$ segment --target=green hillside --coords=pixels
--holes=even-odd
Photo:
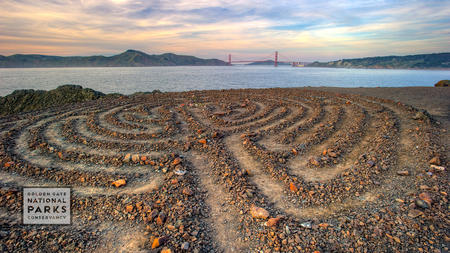
[[[450,53],[438,53],[434,54],[423,54],[419,55],[397,56],[369,57],[365,58],[351,59],[345,59],[337,61],[325,62],[315,62],[306,66],[311,67],[323,67],[346,68],[364,68],[387,69],[441,69],[450,68]]]
[[[178,55],[169,53],[158,55],[151,55],[135,50],[128,50],[123,53],[109,57],[101,56],[89,56],[85,57],[81,56],[73,56],[65,57],[59,56],[33,55],[27,55],[19,54],[8,56],[0,56],[0,68],[17,68],[40,67],[133,67],[156,66],[220,66],[227,65],[224,61],[213,59],[203,59],[192,56]]]

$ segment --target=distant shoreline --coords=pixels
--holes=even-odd
[[[185,55],[178,55],[171,53],[166,53],[158,55],[150,55],[140,51],[130,49],[122,53],[111,56],[94,55],[92,56],[54,56],[34,54],[18,54],[7,56],[0,55],[0,68],[74,68],[107,67],[144,67],[167,66],[228,66],[227,62],[217,59],[204,59],[193,56]],[[424,54],[400,56],[383,56],[347,59],[336,60],[338,61],[304,63],[305,67],[345,68],[346,69],[396,69],[419,70],[450,70],[450,53],[433,53],[431,54]],[[265,62],[254,62],[246,65],[262,66],[275,64],[274,60],[268,60]],[[280,62],[279,66],[290,66],[285,62]]]
[[[384,69],[450,69],[450,53],[434,53],[432,54],[425,54],[401,56],[392,56],[370,57],[350,59],[343,59],[335,61],[325,62],[314,62],[306,66],[311,67],[320,67],[343,68]]]
[[[0,69],[63,69],[86,68],[147,68],[170,67],[234,67],[238,66],[249,67],[274,67],[270,65],[261,65],[239,64],[229,66],[227,65],[183,65],[151,66],[57,66],[51,67],[41,66],[19,67],[0,67]],[[315,68],[338,69],[343,69],[366,70],[421,70],[444,71],[450,71],[450,68],[384,68],[362,67],[342,67],[320,66],[312,66],[296,67],[292,67],[289,65],[280,65],[276,68],[282,67],[280,68]]]

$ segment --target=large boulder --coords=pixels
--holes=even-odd
[[[438,82],[433,86],[438,87],[446,87],[450,86],[450,80],[442,80]]]
[[[83,88],[78,85],[62,85],[53,90],[46,91],[42,90],[34,90],[30,89],[26,90],[17,90],[10,94],[4,97],[0,97],[0,115],[6,115],[14,113],[26,112],[43,109],[51,107],[60,106],[66,104],[82,102],[99,99],[105,97],[106,95],[100,92],[87,88]]]

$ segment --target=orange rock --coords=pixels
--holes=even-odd
[[[322,155],[326,156],[325,155],[327,154],[327,150],[325,148],[322,153]]]
[[[277,226],[282,217],[281,216],[277,216],[279,217],[267,219],[269,220],[266,222],[266,226],[270,227],[274,227]]]
[[[202,144],[206,144],[207,142],[207,140],[205,139],[201,139],[197,141]]]
[[[403,203],[406,202],[402,199],[397,198],[396,201],[398,202]]]
[[[120,179],[118,180],[117,180],[113,182],[112,181],[112,185],[114,185],[116,187],[120,187],[126,185],[126,181],[124,179]]]
[[[62,152],[59,152],[57,153],[59,158],[62,159],[63,159],[63,157]]]
[[[348,105],[352,103],[350,101],[346,101],[347,106]]]
[[[204,131],[201,129],[200,129],[196,131],[198,132],[196,133],[200,134]]]
[[[160,243],[160,238],[155,238],[152,244],[152,249],[158,248],[161,244]]]
[[[14,164],[14,162],[6,162],[4,165],[5,168],[7,168]]]
[[[161,253],[172,253],[173,251],[169,248],[163,248],[161,251]]]
[[[167,227],[169,230],[174,230],[175,228],[176,227],[170,224],[168,224]]]
[[[166,217],[167,216],[163,213],[160,213],[156,219],[156,223],[159,225],[163,225],[165,221]]]
[[[430,164],[439,165],[441,164],[440,158],[437,156],[433,157],[429,162]]]
[[[297,186],[292,182],[291,182],[289,187],[292,192],[297,192],[298,190]]]
[[[155,164],[157,163],[153,161],[149,161],[149,164],[153,166],[157,165]]]
[[[321,223],[320,222],[319,227],[326,228],[331,225],[327,223]]]
[[[193,194],[192,190],[188,187],[187,187],[183,189],[182,193],[189,196]]]
[[[131,156],[131,154],[127,153],[129,154],[126,154],[123,160],[123,162],[127,163],[130,162]]]
[[[180,160],[182,159],[178,157],[174,159],[172,163],[173,166],[180,164],[182,160]]]
[[[132,161],[135,162],[139,162],[140,158],[141,157],[137,154],[133,155],[132,156]]]
[[[147,159],[147,157],[146,156],[142,156],[141,158],[142,159],[140,160],[145,162]]]
[[[171,184],[177,184],[178,183],[178,179],[175,178],[171,180]]]
[[[263,208],[252,205],[250,212],[253,218],[267,219],[269,215],[269,212]]]
[[[428,193],[424,192],[420,194],[419,193],[419,198],[424,201],[427,202],[428,205],[431,206],[432,201],[431,197]]]
[[[320,164],[318,160],[315,158],[313,157],[309,159],[309,161],[312,165],[319,166]]]
[[[293,147],[292,152],[295,156],[296,155],[298,154],[297,150],[294,148]]]
[[[128,212],[128,213],[133,211],[133,205],[127,205],[126,208],[126,212]]]

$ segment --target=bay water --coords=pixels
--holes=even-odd
[[[169,91],[184,91],[193,90],[216,89],[261,88],[284,87],[324,86],[343,87],[392,87],[415,86],[432,86],[440,80],[450,79],[450,70],[402,70],[380,69],[355,69],[319,68],[280,66],[276,68],[272,66],[258,66],[236,65],[234,66],[187,66],[165,67],[130,67],[98,68],[24,68],[0,69],[0,96],[4,96],[18,89],[34,89],[49,90],[64,84],[75,84],[94,89],[106,93],[114,93],[131,94],[135,92],[159,90],[164,92]]]

